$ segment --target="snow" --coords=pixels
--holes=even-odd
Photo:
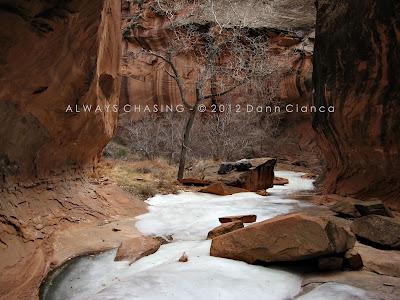
[[[278,186],[268,190],[269,196],[263,197],[253,193],[242,193],[229,196],[219,196],[201,193],[183,192],[176,195],[158,195],[147,200],[149,212],[139,217],[136,226],[145,235],[165,236],[172,235],[174,239],[172,243],[161,246],[157,252],[138,261],[131,265],[127,262],[114,262],[116,250],[109,251],[99,255],[82,257],[67,264],[56,272],[45,289],[42,299],[62,300],[69,299],[98,299],[185,300],[189,299],[208,300],[264,299],[273,300],[294,299],[301,289],[301,276],[278,269],[251,265],[238,261],[209,256],[210,241],[205,240],[208,231],[219,224],[218,217],[241,214],[256,214],[259,221],[290,212],[307,205],[298,201],[290,199],[290,193],[313,189],[312,180],[301,178],[302,173],[286,172],[276,172],[276,176],[288,178],[290,183],[285,186]],[[356,299],[365,292],[347,285],[325,284],[296,299],[304,300],[313,299]],[[184,263],[178,262],[179,257],[185,252],[190,260]]]
[[[219,224],[218,218],[223,216],[249,214],[253,214],[257,215],[257,221],[261,221],[299,209],[308,205],[299,201],[289,199],[289,195],[294,192],[313,189],[313,180],[300,178],[304,174],[286,171],[276,171],[276,176],[288,178],[290,183],[285,186],[276,186],[268,190],[269,196],[265,197],[252,193],[241,193],[228,196],[220,196],[202,193],[186,192],[181,192],[175,195],[158,195],[145,201],[149,204],[149,212],[139,217],[136,226],[144,235],[168,237],[166,236],[172,236],[174,240],[205,240],[208,232]]]

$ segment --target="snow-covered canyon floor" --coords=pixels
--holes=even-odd
[[[300,275],[283,270],[252,265],[243,262],[208,256],[211,242],[206,239],[208,231],[219,225],[218,217],[230,215],[257,214],[257,222],[294,211],[299,211],[311,205],[289,198],[292,193],[314,189],[312,180],[301,178],[303,173],[284,171],[277,171],[276,176],[288,178],[290,183],[285,186],[277,186],[268,190],[269,196],[265,197],[252,193],[242,193],[229,196],[217,196],[203,193],[183,192],[173,195],[158,195],[147,200],[149,212],[138,217],[136,226],[144,235],[173,237],[172,243],[164,245],[155,253],[139,260],[131,265],[127,262],[114,262],[116,250],[109,251],[95,256],[88,256],[73,260],[61,268],[48,282],[43,294],[43,299],[132,299],[155,300],[161,299],[188,300],[260,299],[275,300],[293,299],[306,300],[331,300],[368,299],[366,291],[348,285],[332,283],[323,284],[310,292],[297,297],[301,290],[302,279]],[[177,261],[184,251],[190,260],[184,263]]]

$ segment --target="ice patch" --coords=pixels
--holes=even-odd
[[[189,192],[181,192],[175,195],[158,195],[147,200],[149,212],[143,215],[139,216],[136,225],[139,231],[146,235],[166,237],[170,235],[176,240],[182,240],[189,241],[206,239],[208,231],[219,225],[218,217],[232,215],[253,214],[257,215],[257,222],[261,221],[297,210],[308,205],[299,201],[290,199],[290,193],[313,189],[313,180],[301,178],[304,173],[299,173],[287,171],[276,171],[276,176],[288,178],[290,183],[285,186],[276,186],[267,191],[271,194],[266,197],[261,196],[254,193],[241,193],[228,196],[219,196],[210,194]]]
[[[365,290],[344,284],[341,284],[332,282],[328,282],[321,285],[314,289],[308,293],[296,298],[296,300],[319,300],[317,299],[326,300],[366,300],[370,299],[367,292]]]
[[[67,299],[130,299],[153,300],[161,299],[166,300],[185,300],[189,299],[200,300],[208,299],[233,300],[252,299],[256,300],[261,299],[279,300],[292,298],[300,291],[301,277],[284,271],[258,266],[249,265],[243,262],[212,257],[209,256],[210,240],[201,242],[178,242],[162,246],[159,251],[152,255],[148,256],[129,266],[127,262],[113,262],[115,251],[110,251],[94,257],[87,257],[81,259],[62,270],[63,278],[58,282],[54,282],[54,288],[46,295],[46,299],[62,300]],[[188,255],[189,261],[185,263],[178,262],[179,257],[184,251]]]

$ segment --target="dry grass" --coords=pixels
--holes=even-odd
[[[107,159],[103,163],[102,173],[123,188],[133,194],[144,200],[157,194],[161,194],[176,193],[179,188],[176,179],[176,166],[171,165],[163,159],[126,161],[122,160]]]

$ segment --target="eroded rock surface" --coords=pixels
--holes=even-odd
[[[289,215],[277,217],[222,235],[213,239],[210,251],[212,256],[241,260],[249,263],[264,262],[268,263],[273,262],[298,261],[328,255],[343,253],[354,246],[355,241],[355,237],[348,229],[337,224],[333,221],[324,220],[320,218],[309,216],[302,214],[289,214]]]
[[[116,125],[117,113],[105,108],[118,104],[120,80],[118,75],[120,58],[120,2],[111,0],[67,1],[17,1],[1,1],[0,12],[0,127],[0,299],[37,299],[40,282],[48,272],[69,258],[90,252],[108,249],[118,246],[123,239],[139,236],[130,218],[145,211],[145,205],[130,197],[116,187],[107,186],[86,175],[95,176],[92,167],[96,165],[102,150],[113,134]],[[92,106],[92,111],[85,113],[81,109],[84,104]],[[98,104],[101,111],[93,112]]]
[[[351,229],[361,241],[365,241],[370,243],[375,246],[384,248],[400,250],[400,220],[398,219],[377,215],[369,215],[356,219],[352,224]]]
[[[0,10],[0,119],[2,123],[0,130],[0,183],[24,180],[33,177],[44,177],[67,170],[75,171],[87,166],[93,166],[97,161],[102,150],[113,134],[118,114],[111,110],[94,113],[95,106],[118,105],[120,80],[118,75],[120,55],[120,2],[108,0],[72,1],[3,1]],[[91,113],[75,112],[75,106],[80,107],[85,104],[92,105],[93,109]],[[69,104],[74,112],[66,112]]]
[[[399,46],[400,24],[398,17],[400,10],[400,3],[396,1],[354,1],[348,0],[342,1],[319,0],[317,4],[317,19],[314,58],[314,72],[313,77],[315,92],[314,101],[316,105],[335,105],[335,114],[318,113],[314,115],[314,127],[317,131],[318,143],[327,158],[327,173],[325,179],[326,191],[345,195],[376,197],[386,200],[393,206],[399,207],[400,183],[400,133],[399,129],[400,113],[400,78],[397,74],[400,66]]]

